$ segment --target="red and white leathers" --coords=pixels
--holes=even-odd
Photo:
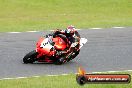
[[[71,52],[73,51],[73,47],[75,51],[75,47],[77,51],[79,48],[75,46],[79,44],[80,36],[78,32],[74,29],[71,29],[70,30],[73,30],[72,31],[72,33],[66,31],[69,29],[68,29],[64,30],[62,30],[58,29],[53,32],[53,37],[54,37],[59,34],[62,34],[66,36],[69,42],[68,42],[70,45],[71,46],[66,49],[62,51],[57,51],[57,53],[55,54],[60,55]]]

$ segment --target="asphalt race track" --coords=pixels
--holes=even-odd
[[[41,75],[45,75],[50,74],[48,75],[62,74],[73,73],[77,73],[78,66],[81,65],[85,68],[86,72],[90,72],[107,71],[112,71],[131,70],[132,68],[132,27],[127,27],[125,28],[111,28],[107,29],[89,30],[81,30],[78,32],[82,35],[80,36],[87,38],[88,40],[87,44],[82,47],[81,51],[78,57],[77,57],[72,61],[63,65],[45,64],[23,64],[22,59],[26,53],[30,52],[31,50],[35,49],[35,45],[40,36],[47,34],[49,31],[30,33],[28,32],[16,33],[0,33],[0,78],[11,77],[17,77],[30,76]]]

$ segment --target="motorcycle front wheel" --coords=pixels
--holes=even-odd
[[[24,56],[23,61],[25,64],[30,63],[36,62],[35,61],[35,60],[37,56],[38,53],[34,50],[28,53]]]

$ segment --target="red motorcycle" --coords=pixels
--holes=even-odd
[[[71,44],[70,44],[68,39],[65,35],[61,34],[59,34],[54,37],[50,36],[46,37],[41,37],[37,43],[36,44],[36,50],[34,50],[30,52],[24,56],[23,61],[25,63],[32,63],[36,61],[40,62],[44,62],[49,63],[59,64],[59,65],[64,63],[67,62],[68,62],[73,59],[79,54],[80,50],[80,49],[87,41],[88,40],[84,38],[80,38],[80,35],[77,33],[79,32],[75,33],[78,34],[75,36],[79,36],[78,42],[79,43],[74,45],[76,46],[73,46],[74,44],[71,46]],[[58,55],[57,54],[56,55],[57,51],[62,51],[66,49],[73,47],[71,48],[73,48],[72,52],[64,53],[66,54]]]

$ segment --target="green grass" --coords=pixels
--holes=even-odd
[[[32,77],[30,78],[22,79],[6,80],[1,80],[0,83],[0,88],[132,88],[132,83],[126,84],[86,84],[83,86],[79,86],[81,85],[77,84],[76,79],[76,75],[71,74],[64,76],[65,75],[61,76],[63,75],[57,76],[44,76],[36,78]],[[132,77],[132,72],[126,72],[124,73],[131,74]],[[119,74],[121,74],[120,72]]]
[[[76,26],[78,28],[82,28],[99,27],[103,27],[122,26],[132,26],[132,0],[0,0],[0,32],[14,31],[41,30],[56,28],[64,28],[68,25],[72,24]]]

